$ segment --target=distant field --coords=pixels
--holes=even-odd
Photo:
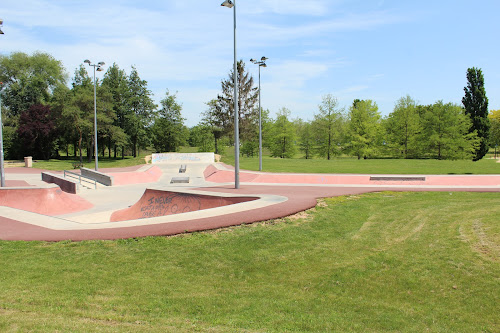
[[[466,160],[439,160],[383,159],[367,159],[367,160],[348,157],[333,158],[332,160],[317,158],[307,160],[299,157],[291,159],[274,158],[264,155],[263,160],[263,171],[272,172],[315,173],[344,173],[367,174],[500,174],[500,163],[496,163],[496,159],[485,158],[477,162]],[[78,162],[77,159],[64,157],[58,160],[54,159],[48,161],[40,160],[34,161],[33,167],[42,169],[55,170],[69,170],[73,168],[73,163]],[[130,166],[134,165],[145,164],[144,155],[136,158],[130,157],[114,159],[99,157],[99,167],[105,168]],[[241,156],[240,161],[240,169],[257,171],[259,166],[258,157],[245,157]],[[234,149],[226,148],[222,157],[222,162],[234,165]],[[180,152],[191,153],[199,151],[196,147],[182,147]],[[95,164],[93,159],[89,164],[85,156],[83,165],[88,168],[94,168]],[[20,166],[25,164],[20,161]]]
[[[455,161],[447,160],[421,160],[399,159],[375,159],[359,160],[355,158],[337,158],[330,160],[315,158],[317,159],[283,159],[264,156],[263,161],[263,171],[272,172],[317,173],[344,173],[367,174],[500,174],[500,163],[496,163],[496,160],[490,159],[485,159],[475,162],[467,160],[459,160]],[[240,157],[240,168],[248,170],[258,170],[258,158]],[[230,157],[223,158],[224,162],[234,165],[234,155]]]
[[[498,222],[500,193],[401,193],[385,192],[357,196],[348,196],[323,200],[317,208],[292,218],[210,232],[198,233],[165,238],[159,237],[113,241],[61,242],[0,242],[1,269],[0,274],[0,331],[7,332],[363,332],[500,332],[500,226]]]

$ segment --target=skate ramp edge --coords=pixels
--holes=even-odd
[[[40,188],[2,188],[0,191],[0,206],[4,206],[23,210],[44,215],[54,216],[82,211],[94,207],[91,203],[75,194],[70,194],[63,191],[56,185],[48,185],[48,187]]]
[[[165,216],[189,212],[198,211],[241,203],[260,199],[256,196],[237,196],[211,195],[196,193],[179,192],[150,189],[146,189],[141,198],[133,205],[127,208],[113,212],[110,218],[110,222],[114,222]]]

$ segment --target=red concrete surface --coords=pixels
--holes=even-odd
[[[0,205],[46,215],[53,216],[70,213],[77,212],[91,208],[93,205],[86,200],[76,195],[64,192],[58,187],[53,187],[49,188],[26,188],[26,189],[12,188],[14,189],[6,188],[0,190]]]
[[[126,168],[116,169],[100,169],[99,171],[103,172],[113,177],[113,186],[134,184],[156,182],[161,178],[162,172],[160,168],[156,166],[151,166],[148,170],[141,172],[136,171],[142,166],[134,167]]]
[[[153,217],[164,216],[194,211],[224,206],[258,199],[254,197],[224,197],[208,195],[203,195],[183,193],[171,191],[166,191],[146,189],[142,197],[135,204],[128,208],[114,212],[111,216],[110,221],[114,222]]]
[[[279,174],[248,172],[240,172],[240,189],[234,189],[233,185],[221,186],[215,182],[234,182],[234,173],[230,170],[218,170],[212,166],[205,170],[205,175],[208,181],[214,182],[214,186],[197,189],[202,191],[221,192],[231,193],[243,197],[249,195],[270,194],[288,197],[288,201],[249,211],[239,212],[213,217],[199,218],[187,221],[183,221],[160,224],[108,229],[76,230],[54,230],[0,217],[0,239],[9,240],[44,240],[49,241],[99,239],[114,239],[136,237],[169,235],[181,233],[226,227],[284,217],[314,207],[318,198],[389,190],[394,191],[458,191],[481,192],[499,192],[500,188],[487,188],[479,186],[500,185],[500,175],[482,176],[465,176],[461,175],[439,176],[426,176],[426,182],[391,182],[370,181],[368,175],[313,175]],[[142,206],[138,203],[136,207],[129,207],[130,211],[124,213],[127,219],[132,219],[131,212],[135,210],[134,214],[141,213]],[[412,185],[412,183],[437,187],[406,187],[403,185]],[[325,184],[342,184],[342,186],[317,186]],[[468,188],[457,188],[456,185],[469,186]],[[123,170],[122,173],[133,172],[133,170]],[[376,187],[367,187],[367,185],[380,185]]]
[[[29,183],[23,180],[5,180],[5,183],[6,187],[33,187]]]
[[[348,174],[310,174],[276,173],[255,172],[247,171],[240,171],[240,182],[251,183],[282,184],[300,184],[335,185],[345,184],[350,185],[401,185],[405,186],[414,185],[443,186],[500,186],[500,175],[427,175],[425,181],[370,181],[370,175]],[[218,170],[215,166],[210,166],[205,172],[205,177],[207,181],[217,183],[223,183],[234,182],[234,170]]]

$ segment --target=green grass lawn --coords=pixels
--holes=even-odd
[[[468,160],[433,160],[429,159],[425,160],[399,159],[363,159],[359,160],[355,158],[336,158],[329,160],[317,158],[313,159],[290,159],[272,158],[267,156],[263,156],[263,171],[268,172],[318,173],[343,173],[366,174],[500,174],[500,164],[491,159],[485,159],[475,162]],[[258,157],[240,157],[240,169],[258,171],[259,163]],[[223,158],[223,162],[234,165],[234,154]]]
[[[159,237],[113,241],[59,242],[0,242],[0,332],[337,332],[500,332],[500,217],[499,193],[384,193],[326,199],[316,209],[294,218],[221,230],[163,238]]]
[[[79,162],[79,158],[68,157],[68,158],[64,157],[60,159],[40,160],[33,161],[33,167],[36,168],[48,170],[70,170],[74,169],[73,165],[75,162]],[[145,156],[139,156],[135,158],[131,156],[127,156],[122,159],[121,157],[117,158],[99,157],[98,160],[98,164],[99,168],[105,168],[124,167],[145,164]],[[86,157],[83,160],[83,165],[84,167],[93,169],[95,166],[95,162],[93,158],[89,164]]]

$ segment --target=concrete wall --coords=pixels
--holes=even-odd
[[[177,163],[181,164],[194,163],[214,163],[215,158],[213,153],[161,153],[157,154],[152,154],[152,164],[165,163]]]
[[[49,183],[53,183],[57,185],[61,188],[62,191],[69,193],[76,194],[79,190],[79,183],[73,180],[64,178],[64,177],[47,172],[43,172],[41,173],[42,181]]]
[[[81,172],[82,176],[83,176],[93,179],[102,184],[108,186],[113,186],[113,176],[108,175],[91,169],[85,168],[81,168]]]

